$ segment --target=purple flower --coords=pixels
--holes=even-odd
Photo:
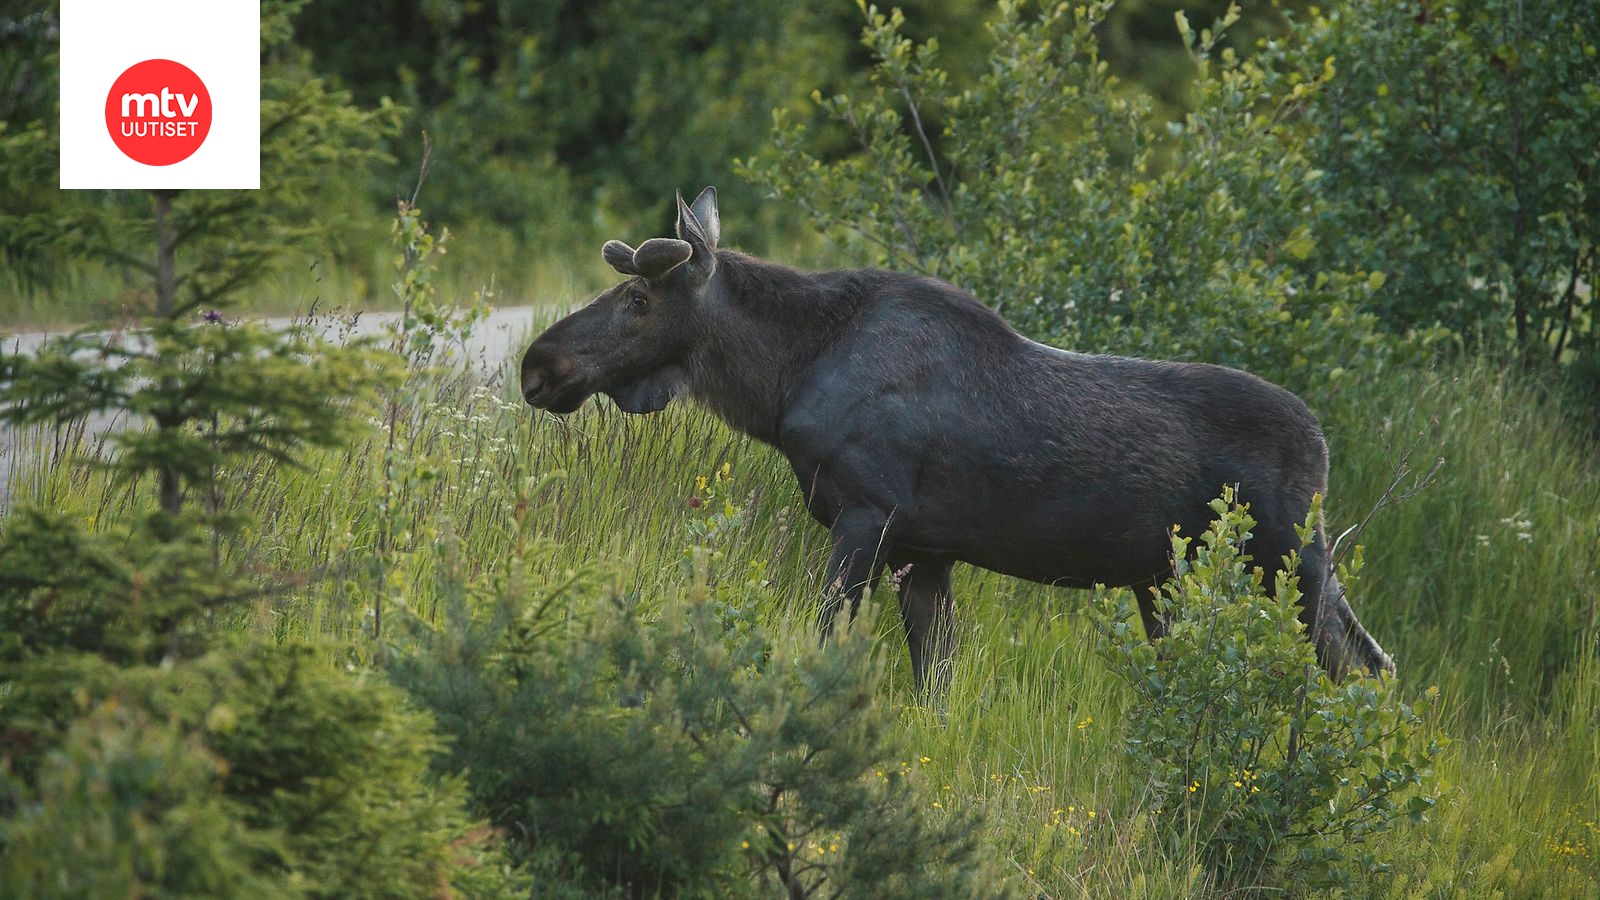
[[[204,321],[210,324],[223,324],[223,315],[219,310],[213,309],[203,314]]]

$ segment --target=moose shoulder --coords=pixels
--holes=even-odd
[[[649,239],[636,250],[616,240],[604,246],[605,260],[628,278],[540,335],[525,352],[521,371],[524,396],[535,407],[570,413],[594,393],[606,393],[627,413],[653,413],[684,392],[741,431],[775,446],[789,460],[811,515],[831,531],[833,549],[820,623],[826,632],[844,603],[854,612],[863,591],[887,569],[895,573],[916,682],[924,690],[944,682],[952,654],[950,571],[956,560],[1051,585],[1149,588],[1171,575],[1169,529],[1198,535],[1212,519],[1209,501],[1231,484],[1259,522],[1247,551],[1269,571],[1301,545],[1295,529],[1326,482],[1328,453],[1316,419],[1296,396],[1251,374],[1217,366],[1077,354],[1029,341],[969,294],[935,279],[874,269],[805,273],[718,247],[720,224],[714,188],[707,188],[690,206],[679,197],[677,237]],[[1393,663],[1355,618],[1329,566],[1327,543],[1320,530],[1300,558],[1303,613],[1324,667],[1337,674],[1350,665],[1391,672]],[[1145,626],[1153,638],[1162,632],[1149,590],[1138,590]]]

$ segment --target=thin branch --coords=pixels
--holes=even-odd
[[[855,221],[848,221],[838,215],[824,211],[803,197],[797,197],[795,202],[815,218],[821,220],[830,226],[842,226],[890,253],[904,258],[900,259],[900,264],[912,269],[921,275],[932,275],[919,262],[914,249],[892,243],[867,230]]]
[[[431,138],[425,129],[422,133],[422,153],[419,165],[419,175],[408,202],[408,206],[415,208],[423,185],[429,172],[431,157]]]
[[[1342,557],[1342,548],[1347,539],[1359,539],[1377,513],[1388,506],[1408,500],[1427,487],[1445,463],[1444,457],[1437,457],[1428,470],[1419,477],[1414,478],[1412,484],[1404,490],[1400,490],[1400,485],[1412,471],[1409,466],[1409,459],[1424,437],[1429,434],[1429,429],[1418,429],[1400,454],[1389,483],[1380,497],[1367,512],[1360,522],[1341,533],[1329,546],[1328,571],[1333,572]],[[1416,412],[1417,406],[1414,402],[1407,419]],[[1431,423],[1437,425],[1436,419]]]
[[[93,247],[91,253],[98,255],[152,277],[156,275],[157,269],[155,263],[109,247]]]
[[[902,82],[899,86],[900,93],[906,103],[914,129],[920,141],[939,190],[940,196],[946,216],[954,223],[955,219],[950,189],[942,174],[934,151],[924,128],[916,102],[906,84]]]
[[[1581,248],[1574,253],[1568,285],[1564,293],[1564,314],[1560,332],[1552,352],[1552,362],[1559,363],[1568,340],[1576,302],[1576,291],[1581,272],[1585,266],[1584,255]]]

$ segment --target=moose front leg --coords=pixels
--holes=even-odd
[[[868,509],[851,509],[844,512],[837,518],[830,532],[833,544],[819,620],[819,628],[822,640],[826,641],[831,634],[834,622],[841,607],[849,602],[851,622],[858,612],[863,591],[874,585],[881,569],[880,555],[885,543],[888,518],[882,514]]]

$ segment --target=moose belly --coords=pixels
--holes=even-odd
[[[1114,481],[1063,486],[984,484],[982,478],[968,478],[963,491],[922,496],[896,543],[908,549],[948,556],[990,570],[1039,582],[1074,587],[1137,585],[1164,577],[1170,570],[1170,532],[1175,525],[1188,535],[1201,532],[1210,516],[1202,493],[1194,495],[1194,503],[1181,493],[1152,494]]]
[[[1106,530],[1090,533],[1061,530],[1008,533],[974,534],[963,540],[924,543],[913,538],[900,543],[907,549],[951,557],[978,567],[1037,582],[1084,589],[1099,584],[1114,587],[1142,584],[1159,579],[1170,571],[1170,545],[1160,528],[1142,531]]]

